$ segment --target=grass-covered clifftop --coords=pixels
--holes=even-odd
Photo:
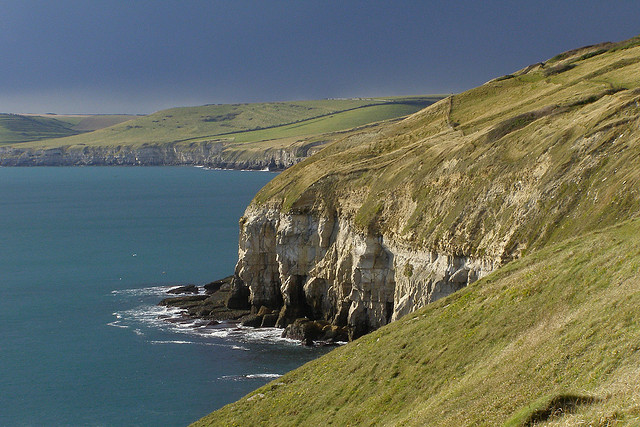
[[[276,380],[197,422],[197,426],[378,425],[531,425],[533,421],[548,421],[547,425],[626,425],[640,422],[640,324],[637,320],[640,303],[640,221],[633,220],[612,227],[553,245],[511,263],[472,285],[336,350]]]
[[[350,135],[279,175],[258,194],[253,203],[289,211],[346,217],[362,230],[424,251],[498,259],[504,265],[480,280],[292,372],[200,420],[198,425],[640,425],[640,328],[637,320],[640,292],[640,37],[627,41],[576,49],[437,103],[395,124]]]
[[[640,206],[640,181],[638,128],[640,121],[640,38],[626,42],[582,48],[489,82],[479,87],[443,100],[397,123],[372,131],[363,131],[337,142],[303,163],[284,172],[257,195],[254,203],[279,205],[282,209],[336,213],[349,217],[364,230],[373,230],[413,247],[506,261],[545,244],[608,225],[636,215]]]
[[[124,115],[60,115],[50,114],[44,115],[0,114],[0,145],[11,144],[18,144],[27,142],[61,138],[95,130],[110,126],[136,118],[136,116]]]

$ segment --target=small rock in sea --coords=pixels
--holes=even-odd
[[[189,293],[198,294],[199,290],[196,285],[192,284],[187,284],[189,285],[180,286],[169,290],[165,293],[172,294],[178,294]]]

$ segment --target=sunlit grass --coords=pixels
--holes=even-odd
[[[241,143],[325,133],[344,130],[372,122],[408,115],[439,99],[436,95],[412,98],[327,100],[273,103],[207,105],[198,107],[183,107],[160,111],[131,121],[69,138],[45,140],[21,145],[21,147],[46,148],[65,146],[129,146],[175,144],[222,140]]]
[[[512,257],[581,232],[612,224],[635,215],[640,204],[640,175],[636,160],[640,154],[637,125],[640,115],[640,77],[633,62],[640,57],[640,46],[588,56],[588,48],[562,60],[574,65],[571,69],[545,77],[545,70],[552,65],[534,67],[525,73],[515,73],[513,78],[489,82],[479,88],[451,97],[375,133],[363,132],[346,137],[307,161],[283,173],[258,193],[255,203],[268,203],[280,206],[285,210],[344,204],[340,214],[351,217],[362,230],[377,230],[418,246],[499,259]],[[334,203],[317,203],[318,199]],[[626,64],[611,68],[612,64]]]

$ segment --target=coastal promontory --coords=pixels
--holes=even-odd
[[[349,328],[351,339],[359,339],[291,373],[200,421],[202,425],[361,424],[442,425],[496,424],[529,425],[566,416],[569,424],[585,419],[608,425],[616,420],[637,420],[637,390],[639,329],[633,320],[640,270],[637,215],[640,210],[639,138],[640,114],[640,38],[617,43],[605,43],[572,50],[442,100],[398,122],[349,135],[280,174],[258,193],[240,221],[239,259],[234,276],[246,286],[253,311],[263,306],[279,311],[277,325],[284,327],[303,317]]]

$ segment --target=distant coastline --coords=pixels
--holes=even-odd
[[[221,143],[204,143],[191,144],[188,148],[172,144],[136,147],[121,146],[111,147],[83,147],[33,148],[10,146],[0,147],[0,166],[23,167],[48,166],[196,166],[224,170],[281,171],[303,160],[317,150],[286,149],[268,150],[241,156],[223,153]]]

